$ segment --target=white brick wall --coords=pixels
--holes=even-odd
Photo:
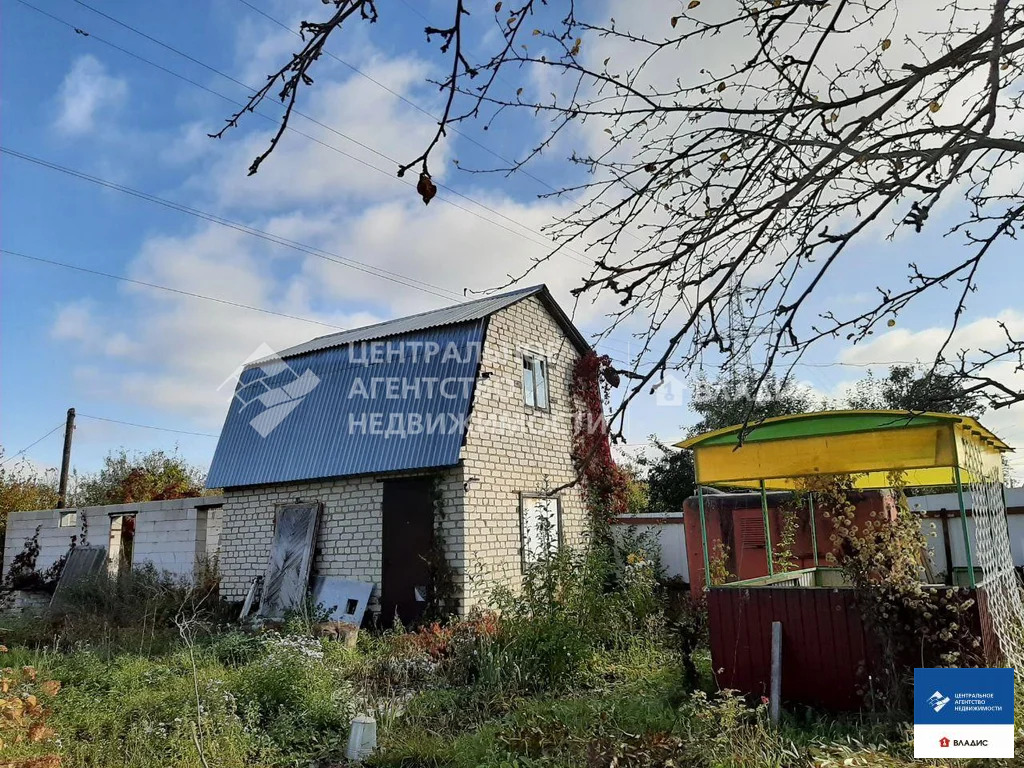
[[[375,583],[375,589],[370,608],[376,608],[381,576],[381,549],[383,478],[404,476],[395,474],[286,484],[226,491],[220,547],[221,593],[227,600],[243,599],[253,577],[264,573],[270,553],[277,505],[297,501],[320,501],[323,507],[313,564],[313,575],[336,576]],[[442,473],[444,521],[434,521],[441,525],[447,544],[447,557],[458,567],[461,548],[461,506],[462,478],[461,469],[457,467]]]
[[[208,549],[208,537],[197,522],[210,513],[197,512],[197,506],[213,506],[208,510],[219,518],[216,508],[223,500],[219,497],[200,497],[177,500],[83,507],[72,510],[44,510],[13,513],[9,516],[3,561],[5,574],[13,558],[23,550],[26,540],[31,538],[39,526],[40,553],[37,559],[37,570],[45,570],[68,551],[71,535],[82,535],[82,529],[87,528],[86,543],[108,549],[112,515],[136,514],[136,529],[133,552],[133,565],[150,562],[159,570],[167,570],[180,575],[191,575],[198,552],[216,552]],[[77,525],[73,527],[59,527],[61,516],[70,512],[77,512]]]
[[[522,574],[522,542],[519,505],[521,492],[532,493],[554,489],[575,479],[571,456],[573,411],[571,396],[572,367],[580,355],[539,299],[533,296],[493,315],[489,320],[480,371],[491,375],[478,383],[470,427],[462,454],[465,477],[480,479],[470,483],[466,496],[466,564],[471,582],[465,598],[467,607],[486,598],[487,592],[495,582],[516,585]],[[523,351],[540,353],[547,358],[550,406],[547,412],[526,408],[523,395]],[[561,492],[563,539],[567,545],[578,546],[584,542],[587,528],[586,515],[578,490],[574,487]]]
[[[444,473],[445,535],[448,560],[459,572],[458,584],[463,593],[463,610],[482,600],[495,580],[516,586],[521,576],[522,548],[519,504],[520,494],[550,490],[575,479],[571,456],[573,406],[571,400],[572,367],[579,354],[538,298],[531,297],[490,317],[482,353],[481,372],[489,375],[478,380],[469,429],[462,452],[462,465]],[[317,573],[380,583],[381,562],[382,476],[315,481],[226,491],[219,551],[223,594],[227,599],[242,600],[252,577],[263,573],[269,556],[276,505],[297,500],[323,502],[324,508],[313,569]],[[522,387],[522,352],[528,349],[545,355],[548,363],[551,408],[545,412],[526,409]],[[563,533],[566,544],[581,545],[586,533],[586,515],[577,488],[561,492]]]

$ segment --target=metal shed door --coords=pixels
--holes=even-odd
[[[433,522],[432,480],[428,478],[383,481],[382,538],[381,622],[386,626],[392,624],[396,612],[403,623],[413,622],[421,616],[426,605],[429,577],[429,569],[426,558],[432,542]]]

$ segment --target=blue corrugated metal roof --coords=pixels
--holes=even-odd
[[[386,342],[368,345],[358,343],[380,338],[379,334],[362,338],[353,337],[301,352],[288,351],[288,360],[247,368],[241,376],[218,443],[207,480],[207,487],[233,487],[452,465],[458,462],[482,345],[485,315],[475,319],[400,334],[388,333]]]
[[[537,295],[560,324],[576,346],[583,352],[589,350],[589,345],[554,300],[545,285],[537,285],[397,319],[377,324],[323,336],[286,349],[277,354],[284,359],[319,350],[365,341],[402,335],[407,333],[483,319],[532,295]]]

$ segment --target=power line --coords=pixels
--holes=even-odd
[[[54,433],[65,426],[65,424],[62,420],[62,422],[38,439],[23,449],[0,462],[0,466],[4,465],[16,458],[22,455]]]
[[[449,300],[459,295],[454,292],[408,276],[341,256],[330,251],[279,236],[200,209],[194,208],[98,177],[0,145],[0,152],[55,171],[165,207],[283,246],[392,282]]]
[[[352,268],[370,275],[427,293],[449,301],[453,298],[462,298],[452,291],[381,269],[384,274],[373,271],[377,268],[339,256],[319,248],[277,236],[262,230],[197,209],[97,177],[0,145],[0,152],[61,173],[150,202],[286,247]],[[229,301],[159,285],[136,281],[111,274],[11,251],[13,255],[102,275],[114,279],[121,279],[200,298],[227,304],[236,304]],[[249,305],[236,303],[240,307],[272,314],[285,314]],[[423,286],[437,287],[439,291],[444,291],[448,296]],[[310,320],[304,317],[284,315],[293,319]],[[331,325],[320,321],[309,320],[324,325]],[[387,275],[398,275],[398,280]]]
[[[78,416],[94,420],[115,423],[140,428],[189,435],[215,438],[219,438],[218,434],[181,430],[150,425],[126,421],[105,417],[94,416],[89,414],[77,413]]]
[[[121,281],[154,289],[162,290],[190,297],[286,318],[315,324],[341,331],[347,330],[345,328],[334,324],[310,318],[277,311],[261,307],[183,290],[169,286],[135,279],[90,268],[31,255],[8,249],[0,248],[0,253],[54,266]]]
[[[239,108],[246,107],[242,103],[131,51],[85,31],[69,22],[24,0],[17,0],[23,5],[71,29],[77,33],[94,39],[165,73],[214,95]],[[257,89],[190,55],[132,26],[88,5],[80,0],[75,0],[82,6],[190,61],[252,92]],[[396,175],[289,125],[288,130],[367,167],[411,188],[416,187],[414,182],[401,180]],[[437,183],[438,187],[481,208],[488,212],[546,240],[546,235],[491,207],[442,183]],[[325,123],[296,109],[295,114],[384,159],[396,166],[400,165],[399,161]],[[544,242],[537,241],[443,197],[436,198],[478,218],[546,249],[558,245],[552,241]],[[593,265],[584,255],[574,249],[564,248],[557,251],[586,266]],[[251,112],[276,125],[279,120],[252,108]],[[584,258],[577,258],[574,253]]]

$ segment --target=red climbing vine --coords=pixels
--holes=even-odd
[[[576,406],[572,451],[573,460],[590,514],[595,524],[606,525],[610,519],[627,512],[627,483],[625,475],[612,457],[607,426],[604,416],[605,397],[608,387],[617,384],[617,375],[608,356],[599,356],[592,351],[578,359],[573,369],[572,388],[573,399]]]

